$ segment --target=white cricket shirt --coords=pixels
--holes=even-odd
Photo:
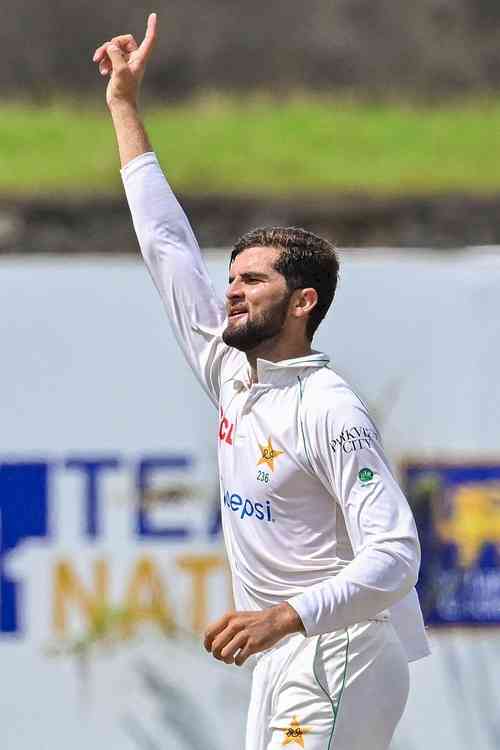
[[[162,299],[182,351],[211,400],[219,410],[218,449],[223,527],[232,576],[236,607],[240,610],[258,610],[286,601],[300,614],[307,636],[333,631],[367,619],[391,618],[410,661],[429,653],[422,617],[414,587],[421,557],[413,515],[387,463],[377,430],[362,402],[344,381],[328,367],[328,357],[320,353],[277,363],[257,360],[258,383],[251,384],[245,355],[221,341],[227,315],[209,280],[195,236],[153,153],[146,153],[129,162],[121,173],[143,257]]]

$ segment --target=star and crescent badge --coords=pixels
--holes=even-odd
[[[296,715],[293,718],[289,726],[282,730],[284,733],[284,738],[282,744],[284,746],[294,743],[303,748],[305,747],[304,742],[304,735],[310,732],[309,726],[301,725]]]
[[[277,458],[285,453],[284,451],[274,449],[272,443],[270,436],[266,445],[259,445],[261,456],[258,461],[257,466],[265,464],[272,471],[274,471],[274,463]]]

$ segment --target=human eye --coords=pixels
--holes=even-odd
[[[246,283],[254,285],[260,283],[264,281],[264,278],[259,274],[247,274],[244,279]]]

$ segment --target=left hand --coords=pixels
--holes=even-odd
[[[208,627],[205,634],[204,644],[207,651],[211,652],[215,658],[228,664],[242,665],[250,655],[264,651],[270,648],[287,635],[297,632],[304,632],[302,621],[294,609],[286,602],[261,611],[241,612],[229,612],[216,622]]]

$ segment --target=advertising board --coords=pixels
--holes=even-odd
[[[0,400],[0,654],[3,678],[0,693],[1,750],[79,750],[228,749],[242,746],[250,671],[219,664],[203,651],[200,637],[205,626],[233,605],[221,534],[216,457],[217,414],[182,361],[152,285],[139,260],[87,258],[5,259],[0,264],[2,290]],[[498,460],[480,469],[478,464],[498,446],[500,348],[493,346],[499,332],[500,257],[476,252],[434,257],[374,251],[367,256],[344,252],[342,279],[334,309],[321,328],[316,347],[332,355],[332,366],[359,390],[379,424],[389,456],[396,467],[410,454],[423,457],[403,474],[421,526],[425,554],[421,593],[429,619],[436,623],[498,622]],[[487,637],[433,635],[434,657],[416,665],[408,709],[395,741],[395,748],[442,747],[494,749],[496,726],[485,701],[468,696],[468,729],[460,730],[460,708],[453,697],[454,675],[471,685],[488,685],[491,700],[499,667],[498,630]],[[207,264],[221,294],[227,279],[227,257],[213,255]],[[439,745],[430,744],[437,734],[421,720],[423,714],[439,725]],[[440,685],[440,698],[431,701],[428,684]]]

